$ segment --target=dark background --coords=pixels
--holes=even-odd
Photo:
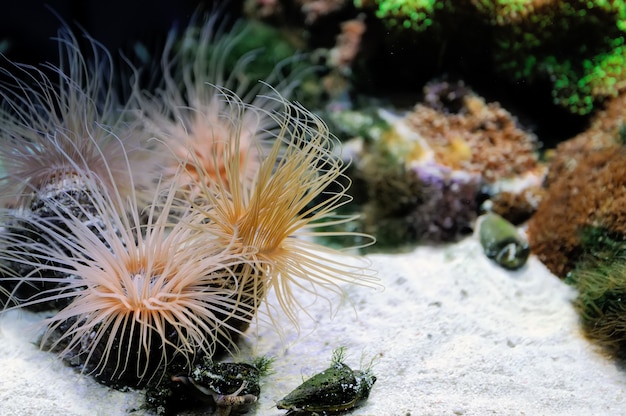
[[[10,46],[4,55],[11,61],[35,65],[46,62],[55,63],[58,59],[57,45],[52,39],[64,22],[74,30],[80,27],[102,44],[115,56],[117,50],[127,51],[137,42],[141,42],[149,49],[163,41],[170,29],[176,25],[181,26],[186,24],[194,12],[208,10],[216,6],[237,10],[239,6],[237,1],[185,0],[112,0],[102,1],[80,0],[14,0],[3,2],[0,12],[0,41],[8,40]]]

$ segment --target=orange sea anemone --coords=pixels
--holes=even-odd
[[[228,115],[250,112],[272,120],[281,128],[273,134],[274,143],[267,153],[257,161],[258,167],[253,177],[248,180],[242,179],[242,168],[237,157],[242,139],[237,130],[232,131],[225,161],[225,174],[212,181],[201,179],[196,185],[201,191],[200,201],[207,201],[193,207],[203,219],[202,231],[216,239],[216,244],[246,260],[238,272],[239,287],[249,301],[253,299],[255,310],[270,291],[274,291],[282,311],[297,325],[297,311],[305,309],[291,289],[297,287],[315,295],[326,290],[342,293],[341,283],[376,285],[376,279],[365,264],[351,264],[337,255],[346,254],[313,242],[316,236],[352,236],[362,245],[373,244],[373,237],[364,234],[331,231],[331,227],[354,219],[335,216],[335,210],[350,201],[343,183],[350,183],[343,175],[347,165],[336,152],[341,145],[329,132],[322,120],[298,104],[292,104],[276,93],[263,99],[275,102],[269,109],[244,104],[228,91],[222,91],[222,99],[229,109]],[[242,120],[230,119],[236,125]],[[271,307],[266,306],[272,320]]]

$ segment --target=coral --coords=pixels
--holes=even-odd
[[[626,260],[624,256],[624,241],[616,242],[621,249],[601,259],[594,259],[587,257],[569,275],[567,282],[575,286],[579,294],[573,303],[579,314],[582,327],[586,335],[592,340],[603,346],[610,354],[623,359],[626,355],[626,306],[623,301],[626,291]],[[606,233],[602,232],[604,236],[606,241]]]
[[[515,119],[496,103],[487,103],[462,84],[453,85],[442,82],[429,85],[425,90],[426,104],[417,104],[414,109],[403,117],[382,113],[389,123],[387,127],[372,127],[370,141],[358,156],[356,175],[365,182],[369,199],[365,208],[366,216],[364,222],[367,230],[379,237],[379,242],[397,244],[403,241],[450,241],[470,231],[476,218],[482,194],[495,195],[505,191],[534,198],[532,194],[523,192],[527,187],[540,185],[545,170],[538,160],[535,137],[517,127]],[[521,201],[530,207],[534,201]]]
[[[626,201],[626,148],[613,146],[591,151],[576,160],[569,169],[562,169],[558,178],[554,178],[547,190],[547,194],[541,202],[536,212],[529,222],[528,232],[531,249],[546,266],[557,276],[564,277],[573,269],[584,251],[579,237],[585,227],[601,227],[612,233],[626,236],[626,217],[623,212],[623,205]]]
[[[621,1],[565,1],[559,0],[547,1],[543,0],[519,2],[513,5],[495,1],[476,2],[494,25],[494,34],[498,47],[495,52],[495,58],[500,70],[510,74],[516,79],[533,80],[541,77],[550,79],[553,83],[552,94],[555,103],[567,108],[574,113],[587,114],[608,97],[613,97],[626,86],[624,32],[626,28],[626,5]]]
[[[489,200],[489,210],[504,217],[506,219],[514,224],[521,224],[527,221],[536,211],[540,202],[546,193],[546,189],[541,186],[535,186],[531,185],[520,191],[500,191],[491,196]]]
[[[579,161],[595,151],[608,148],[620,148],[619,139],[624,122],[624,113],[626,105],[626,94],[622,93],[608,101],[605,107],[594,115],[589,127],[584,131],[573,138],[560,143],[552,152],[549,169],[546,179],[547,186],[576,167]]]
[[[541,93],[551,94],[553,104],[575,115],[585,116],[597,109],[608,99],[613,98],[626,87],[625,57],[626,6],[622,0],[572,1],[560,0],[354,0],[350,2],[339,0],[321,1],[283,0],[273,13],[280,13],[287,22],[291,16],[296,22],[303,19],[301,40],[316,49],[321,46],[312,42],[322,38],[322,48],[332,48],[330,37],[318,36],[321,32],[331,34],[341,31],[340,26],[362,14],[367,26],[362,49],[368,51],[351,64],[353,82],[372,83],[372,79],[378,77],[376,84],[389,84],[404,91],[407,87],[420,88],[426,80],[444,72],[458,74],[468,80],[479,80],[487,85],[502,81],[508,83],[511,90],[519,92],[519,86],[524,85]],[[393,66],[393,77],[389,77],[389,66]]]
[[[357,8],[377,7],[376,12],[376,16],[383,21],[390,27],[400,27],[417,31],[421,31],[431,26],[436,19],[434,15],[438,11],[450,6],[449,1],[443,0],[355,0],[354,2]]]
[[[318,20],[319,18],[341,9],[342,9],[349,0],[295,0],[301,7],[302,12],[305,16],[305,24],[312,24]]]
[[[365,230],[376,235],[378,246],[383,247],[418,241],[447,241],[469,231],[477,209],[476,195],[479,188],[479,179],[470,175],[452,174],[451,170],[435,165],[424,165],[410,169],[402,165],[388,165],[384,159],[373,153],[365,157],[358,166],[362,170],[357,173],[367,184],[368,203],[364,207],[364,222]]]
[[[363,14],[354,19],[346,21],[341,24],[341,32],[336,38],[336,42],[334,47],[327,51],[326,55],[326,64],[330,72],[322,77],[322,82],[323,90],[335,104],[330,104],[326,107],[332,107],[346,100],[350,87],[350,78],[352,74],[352,68],[361,50],[361,44],[366,28]]]
[[[624,197],[623,183],[626,173],[621,165],[625,159],[624,148],[621,137],[624,121],[624,110],[626,95],[622,93],[615,98],[610,100],[605,108],[594,116],[588,129],[575,137],[560,144],[553,150],[546,179],[546,195],[529,223],[529,237],[532,251],[543,261],[552,272],[559,276],[564,277],[573,270],[580,256],[584,252],[579,235],[587,227],[604,227],[607,232],[621,234],[626,232],[619,206]]]
[[[485,103],[484,99],[473,94],[465,94],[462,101],[463,106],[459,112],[447,114],[419,103],[407,117],[406,122],[410,129],[426,139],[435,162],[451,168],[481,175],[486,182],[492,183],[500,179],[514,177],[537,168],[536,138],[517,127],[516,121],[509,112],[505,110],[497,103]]]
[[[464,0],[458,1],[430,0],[354,0],[356,8],[373,14],[382,21],[387,29],[397,32],[405,32],[404,36],[436,43],[442,48],[470,48],[474,51],[485,50],[485,59],[493,59],[497,74],[509,77],[512,82],[550,82],[553,102],[576,114],[587,115],[606,99],[614,96],[626,87],[624,34],[626,30],[626,7],[622,1],[552,0]],[[457,28],[471,25],[471,35]]]
[[[359,18],[346,21],[341,24],[341,32],[337,37],[336,46],[329,51],[329,65],[337,69],[342,73],[349,73],[352,65],[358,53],[361,46],[361,40],[366,28],[363,17]]]

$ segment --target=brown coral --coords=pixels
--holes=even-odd
[[[379,243],[386,243],[385,238],[435,242],[451,241],[471,231],[485,193],[496,195],[505,191],[520,197],[518,203],[524,213],[518,212],[517,207],[508,207],[511,215],[528,217],[537,205],[537,194],[524,191],[528,186],[540,186],[544,170],[537,157],[535,137],[519,128],[513,116],[496,103],[486,103],[462,84],[437,81],[426,87],[424,103],[417,104],[413,112],[403,117],[384,112],[379,112],[390,127],[379,135],[376,142],[361,158],[360,169],[368,188],[368,203],[365,211],[367,231],[376,233]]]
[[[497,103],[486,103],[483,98],[468,93],[463,99],[463,108],[456,114],[446,114],[421,104],[417,105],[412,113],[406,119],[412,130],[427,140],[434,153],[435,161],[452,169],[481,174],[485,181],[491,183],[504,178],[511,178],[530,171],[538,167],[538,162],[535,150],[537,141],[533,136],[517,127],[516,122],[512,115]]]
[[[626,203],[626,148],[611,146],[606,148],[594,150],[579,158],[570,169],[561,169],[559,177],[553,179],[544,198],[530,221],[528,230],[531,249],[548,268],[557,276],[564,277],[573,269],[583,251],[581,244],[581,234],[586,227],[599,227],[613,233],[626,235],[626,213],[623,209]]]
[[[341,23],[341,32],[336,39],[336,46],[329,51],[329,62],[332,67],[338,68],[341,72],[345,73],[349,72],[352,65],[360,50],[362,38],[366,30],[366,26],[364,20],[364,15],[360,15],[358,18],[352,19]]]
[[[626,94],[623,93],[608,103],[605,108],[594,117],[589,128],[572,139],[562,143],[555,149],[546,180],[547,194],[529,224],[529,237],[531,248],[554,274],[563,277],[572,270],[583,251],[580,240],[580,234],[585,226],[602,227],[611,232],[626,235],[626,217],[623,208],[626,198],[626,149],[617,139],[623,126],[626,107]]]

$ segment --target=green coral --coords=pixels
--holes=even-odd
[[[514,2],[517,7],[496,7],[494,1],[482,1],[482,5],[489,3],[495,7],[483,10],[494,27],[494,37],[496,41],[495,58],[499,71],[510,74],[516,80],[532,80],[545,77],[553,82],[552,95],[555,103],[579,114],[589,114],[603,99],[616,96],[626,85],[626,50],[623,45],[626,25],[626,9],[623,1],[611,1],[601,0],[553,1],[537,7],[530,0]]]
[[[554,102],[574,113],[583,115],[592,112],[603,100],[615,96],[626,87],[626,3],[622,0],[456,0],[354,0],[356,7],[365,10],[371,10],[388,28],[413,31],[417,35],[432,27],[438,27],[437,38],[431,36],[426,40],[439,42],[442,48],[449,44],[448,33],[455,33],[463,22],[478,22],[477,30],[487,33],[488,44],[479,44],[475,48],[491,49],[497,72],[508,75],[515,81],[528,81],[547,80],[552,83],[552,94]]]
[[[422,30],[432,25],[435,20],[434,15],[436,11],[448,8],[449,2],[445,0],[374,0],[376,9],[375,15],[382,20],[391,28],[400,26],[406,29],[417,30]],[[371,6],[372,1],[362,0],[355,0],[355,6],[361,8]]]

